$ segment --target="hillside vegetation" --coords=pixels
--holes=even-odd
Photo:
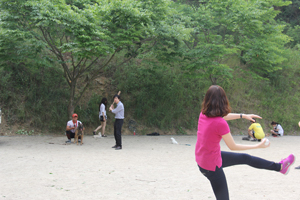
[[[158,129],[168,133],[186,134],[191,130],[195,130],[204,95],[210,85],[217,84],[224,88],[228,96],[233,112],[258,114],[264,118],[259,120],[266,132],[271,128],[270,121],[276,121],[282,124],[286,134],[296,134],[299,128],[297,124],[300,120],[299,89],[300,76],[299,23],[298,17],[300,3],[296,1],[271,0],[262,2],[237,0],[185,1],[154,0],[150,1],[59,0],[55,1],[37,0],[21,0],[17,1],[3,0],[0,4],[0,106],[6,123],[19,129],[36,130],[62,133],[72,113],[76,112],[89,131],[98,126],[98,104],[103,97],[107,97],[111,102],[111,97],[120,90],[126,112],[125,129],[131,119],[138,123],[137,131],[141,134]],[[244,120],[229,121],[233,134],[244,134],[250,123]],[[108,120],[108,128],[114,121]],[[108,119],[114,119],[111,114]]]

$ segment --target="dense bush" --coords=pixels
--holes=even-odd
[[[58,71],[53,68],[41,67],[37,70],[33,71],[28,70],[25,66],[19,65],[15,67],[11,67],[9,71],[2,69],[0,72],[1,79],[0,80],[0,98],[4,114],[5,112],[6,119],[9,124],[20,123],[28,123],[34,127],[52,129],[62,126],[68,117],[67,112],[67,107],[68,91],[64,86],[64,80],[61,72]]]
[[[115,74],[115,79],[124,97],[124,101],[131,111],[134,118],[143,122],[149,126],[156,126],[160,128],[178,128],[181,126],[187,128],[195,128],[201,105],[201,101],[205,92],[208,87],[209,81],[192,78],[191,80],[179,70],[175,68],[155,67],[142,64],[138,66],[132,65],[128,65],[118,70]]]

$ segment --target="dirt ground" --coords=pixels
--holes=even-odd
[[[194,156],[194,149],[197,135],[181,136],[172,135],[160,136],[123,136],[123,149],[118,151],[111,148],[115,143],[113,136],[96,139],[91,136],[85,136],[83,146],[73,144],[65,145],[66,136],[0,136],[0,199],[14,200],[43,199],[101,199],[105,200],[122,199],[130,200],[203,199],[215,199],[209,182],[198,170]],[[295,200],[300,199],[300,170],[293,169],[300,164],[300,158],[292,167],[289,174],[285,176],[277,172],[256,169],[243,165],[224,169],[227,179],[231,200],[251,200],[255,199],[262,200],[287,199]],[[280,138],[268,137],[272,145],[266,149],[250,150],[246,152],[269,160],[278,161],[292,153],[297,157],[300,157],[299,145],[300,141],[300,136],[285,136]],[[253,142],[241,140],[242,136],[234,136],[235,142],[245,144],[253,144]],[[171,144],[171,137],[175,138],[179,145]],[[221,145],[222,150],[229,151],[223,141]]]

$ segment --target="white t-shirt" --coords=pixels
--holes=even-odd
[[[82,125],[82,122],[78,120],[77,121],[76,123],[73,123],[73,120],[71,120],[67,122],[67,127],[72,127],[70,128],[77,127],[78,126],[78,122],[80,122]],[[75,129],[73,129],[69,130],[73,133],[75,133]]]
[[[278,125],[274,128],[277,129],[278,129],[278,133],[281,137],[282,135],[283,137],[284,131],[281,125],[280,124],[276,124]]]
[[[99,119],[101,115],[102,117],[102,111],[106,117],[106,114],[105,105],[102,103],[100,107],[99,115]]]

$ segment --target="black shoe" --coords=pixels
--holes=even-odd
[[[249,142],[250,138],[251,137],[243,137],[242,140],[248,140]]]
[[[118,146],[114,149],[117,150],[121,150],[123,148],[120,146]]]
[[[97,132],[93,131],[93,135],[96,135],[96,133]]]
[[[255,139],[257,138],[253,138],[251,141],[255,142],[259,140]]]
[[[115,145],[111,148],[115,148],[119,146]]]

